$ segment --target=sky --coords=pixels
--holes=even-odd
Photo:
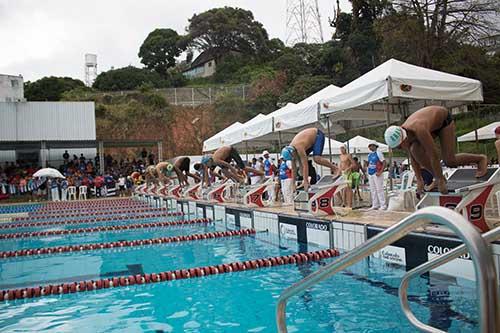
[[[84,53],[97,53],[98,72],[130,65],[142,67],[137,54],[140,46],[149,33],[157,28],[171,28],[183,35],[192,15],[213,8],[227,6],[239,7],[252,11],[256,20],[262,23],[271,38],[277,37],[285,41],[286,36],[286,0],[103,0],[88,0],[84,1],[70,0],[0,0],[0,38],[3,50],[0,54],[0,73],[15,75],[21,74],[27,82],[47,76],[67,76],[84,80]],[[325,40],[329,39],[334,30],[328,25],[328,17],[333,17],[334,0],[318,0]],[[341,0],[341,10],[350,11],[349,0]]]

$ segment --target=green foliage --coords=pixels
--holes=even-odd
[[[279,98],[280,102],[285,103],[294,102],[292,103],[297,103],[313,94],[318,91],[331,84],[332,84],[331,78],[327,76],[318,76],[305,75],[298,78],[290,89]]]
[[[93,85],[93,88],[103,91],[108,91],[131,90],[136,89],[144,84],[149,84],[156,88],[168,87],[169,82],[162,78],[158,73],[150,71],[146,69],[138,68],[131,66],[122,68],[111,70],[99,74],[96,79]]]
[[[179,45],[180,39],[181,39],[177,32],[171,29],[156,29],[150,33],[144,41],[140,48],[138,56],[141,58],[141,61],[148,69],[153,70],[165,78],[167,78],[167,72],[168,68],[174,67],[176,63],[176,57],[178,57],[183,50]]]
[[[214,8],[199,14],[193,15],[189,21],[187,40],[191,46],[200,50],[213,50],[219,58],[232,52],[238,52],[248,56],[255,56],[267,52],[268,35],[262,24],[254,19],[252,12],[240,8],[225,7],[221,8]]]
[[[24,89],[25,96],[27,100],[32,101],[59,101],[61,98],[64,92],[66,92],[76,88],[84,88],[85,86],[83,82],[79,80],[74,79],[67,77],[52,77],[45,77],[36,81],[32,82],[25,82]]]

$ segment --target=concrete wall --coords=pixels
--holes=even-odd
[[[0,102],[9,102],[20,101],[24,100],[24,84],[23,77],[21,76],[6,75],[0,74]]]

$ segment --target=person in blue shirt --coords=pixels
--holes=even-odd
[[[371,196],[372,200],[372,205],[370,210],[376,210],[380,209],[385,210],[386,206],[384,186],[384,179],[383,172],[386,166],[386,162],[382,153],[378,149],[378,145],[376,141],[371,141],[368,147],[371,152],[368,155],[368,166],[367,170],[370,189]]]
[[[281,189],[283,196],[283,200],[285,204],[293,204],[293,196],[294,192],[293,189],[292,166],[292,161],[285,161],[282,157],[279,166],[279,176],[281,184]]]

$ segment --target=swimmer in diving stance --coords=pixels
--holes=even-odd
[[[163,180],[172,178],[174,172],[178,178],[180,186],[189,186],[188,177],[192,178],[197,182],[201,181],[200,177],[190,172],[190,161],[189,157],[178,157],[174,163],[166,162],[162,162],[157,164],[156,169],[157,172]]]
[[[203,155],[201,162],[204,168],[204,177],[207,187],[209,184],[208,169],[218,166],[224,176],[238,183],[244,183],[246,179],[246,172],[251,172],[257,175],[265,175],[262,171],[246,166],[238,152],[233,146],[223,146],[218,149],[211,155]],[[230,165],[233,160],[236,166]]]
[[[303,182],[299,187],[303,187],[306,192],[309,187],[309,182],[308,178],[309,172],[308,161],[308,157],[311,153],[314,161],[318,164],[329,168],[333,174],[338,174],[338,168],[322,156],[325,140],[324,134],[320,129],[314,128],[309,128],[303,130],[297,134],[288,146],[284,147],[281,153],[282,156],[285,161],[292,161],[292,179],[296,180],[297,173],[296,166],[296,162],[298,162],[300,167],[301,173],[303,177]]]
[[[442,158],[446,166],[453,168],[473,164],[477,165],[476,177],[483,177],[487,171],[487,156],[478,154],[456,153],[456,145],[455,124],[450,111],[443,107],[437,106],[429,106],[421,109],[410,115],[404,123],[400,126],[390,126],[385,132],[385,140],[389,147],[394,148],[400,147],[409,153],[411,162],[417,181],[417,193],[422,193],[424,189],[424,183],[421,170],[423,168],[427,169],[434,175],[439,191],[443,194],[448,193],[445,176],[444,178],[437,148],[434,143],[434,138],[439,137]]]

